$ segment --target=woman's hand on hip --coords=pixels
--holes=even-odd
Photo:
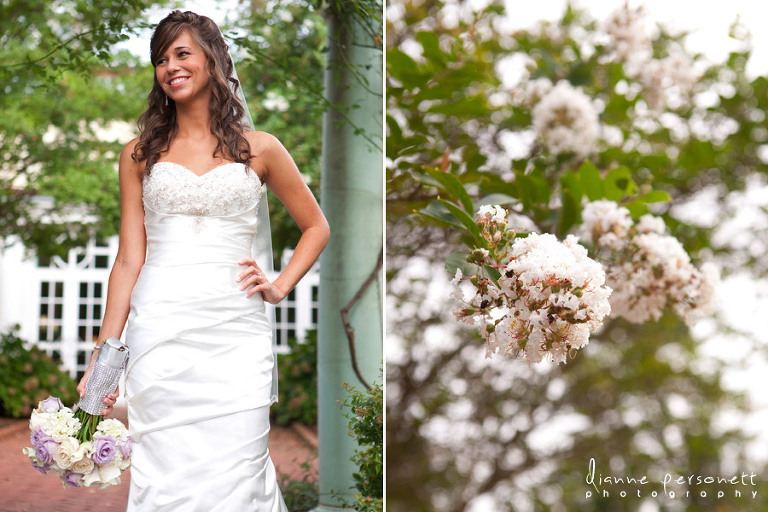
[[[237,282],[241,284],[240,289],[246,292],[246,296],[250,297],[257,293],[261,293],[264,300],[272,304],[278,304],[288,293],[269,281],[266,275],[256,262],[251,258],[245,258],[238,261],[238,264],[247,268],[238,276]]]

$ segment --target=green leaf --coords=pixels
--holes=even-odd
[[[452,215],[464,225],[467,231],[472,234],[479,246],[485,245],[479,228],[472,217],[456,206],[449,202],[442,199],[438,199],[439,202],[449,210]]]
[[[437,169],[427,168],[424,170],[441,185],[445,193],[452,199],[458,200],[469,215],[474,215],[474,209],[472,200],[461,182],[453,175],[447,172],[441,171]]]
[[[603,181],[597,168],[587,160],[579,168],[578,172],[583,190],[591,202],[604,198]]]
[[[671,198],[667,192],[658,190],[655,190],[639,196],[637,200],[645,203],[649,203],[666,202],[671,201]]]
[[[563,190],[561,195],[562,199],[562,206],[559,217],[558,230],[559,235],[563,235],[569,231],[572,226],[576,223],[580,210],[579,203],[570,190]]]
[[[485,271],[488,278],[493,282],[495,286],[499,287],[498,281],[501,276],[500,270],[490,266],[486,265],[482,267]]]
[[[474,115],[487,111],[487,99],[482,95],[478,96],[468,97],[454,101],[443,103],[436,103],[428,108],[428,112],[432,113],[449,115],[453,116]]]
[[[577,202],[580,203],[584,193],[582,184],[577,173],[570,171],[572,172],[567,172],[561,176],[560,180],[563,190],[569,190]]]
[[[631,177],[630,169],[622,166],[613,169],[609,172],[604,181],[604,195],[607,199],[619,202],[626,196],[634,195],[637,191],[637,186]]]
[[[535,204],[537,201],[537,191],[535,182],[531,178],[520,171],[516,171],[515,176],[515,181],[519,188],[519,195],[524,204],[529,205]]]
[[[633,218],[637,218],[650,212],[648,207],[645,203],[638,200],[635,200],[623,206],[629,210],[630,214]]]
[[[423,49],[423,56],[428,60],[443,67],[445,61],[444,54],[441,49],[438,37],[434,32],[421,31],[415,34],[415,38],[421,45]]]
[[[545,177],[544,173],[539,173],[535,172],[528,175],[533,182],[536,192],[536,199],[539,204],[545,205],[549,203],[551,192],[550,186]]]
[[[387,51],[386,59],[387,65],[387,71],[390,76],[402,82],[405,87],[410,88],[418,85],[423,80],[417,64],[410,56],[398,49],[394,48]]]
[[[466,261],[466,253],[463,251],[456,251],[451,253],[450,253],[446,259],[445,268],[451,275],[455,275],[457,269],[461,270],[462,274],[466,276],[475,274],[482,275],[482,267],[476,264],[472,263]]]
[[[455,217],[437,201],[433,201],[416,213],[418,214],[434,220],[440,224],[449,227],[460,229],[464,229],[463,225],[456,221]]]

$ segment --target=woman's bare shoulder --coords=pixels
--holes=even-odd
[[[133,159],[136,147],[139,141],[139,136],[130,141],[124,146],[120,156],[120,167],[134,172],[143,173],[145,162],[138,162]]]
[[[282,145],[276,137],[268,132],[260,131],[246,131],[244,135],[251,146],[251,151],[256,154],[258,154],[268,149],[277,145]]]
[[[135,150],[135,148],[138,143],[140,139],[139,137],[136,137],[131,140],[123,147],[122,154],[126,154],[127,153],[128,155],[132,154]]]

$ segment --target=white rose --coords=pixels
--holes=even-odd
[[[85,475],[90,473],[94,469],[94,464],[90,456],[91,455],[92,443],[90,442],[86,442],[81,444],[77,450],[72,454],[71,459],[74,461],[71,467],[71,471]]]
[[[130,457],[124,458],[119,450],[117,450],[115,455],[114,462],[119,468],[122,472],[130,466]]]
[[[99,478],[102,483],[107,483],[119,478],[121,471],[117,461],[114,460],[108,464],[99,467]]]
[[[30,430],[33,431],[37,429],[43,430],[44,432],[48,429],[50,421],[50,413],[41,413],[34,409],[30,418]]]
[[[53,455],[54,462],[57,467],[63,470],[69,469],[72,465],[74,461],[72,457],[79,447],[79,442],[74,437],[67,437],[61,441],[61,443]]]
[[[72,472],[81,474],[86,475],[92,472],[94,467],[94,464],[91,458],[87,456],[84,456],[80,459],[75,461],[70,468]]]
[[[109,481],[105,482],[104,482],[100,484],[99,489],[104,490],[119,484],[120,484],[121,481],[119,476]]]
[[[22,451],[24,455],[37,462],[41,462],[37,459],[35,449],[32,447],[24,447]]]
[[[84,475],[83,480],[83,486],[88,487],[95,483],[101,483],[99,471],[98,467],[94,466],[93,470],[89,474]]]

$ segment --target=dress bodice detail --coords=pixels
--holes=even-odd
[[[153,165],[151,172],[143,177],[143,198],[144,206],[156,213],[176,215],[187,215],[199,217],[220,217],[234,215],[251,209],[258,205],[262,192],[261,182],[257,174],[242,163],[235,162],[223,164],[201,175],[196,174],[184,166],[171,162],[162,161]]]

